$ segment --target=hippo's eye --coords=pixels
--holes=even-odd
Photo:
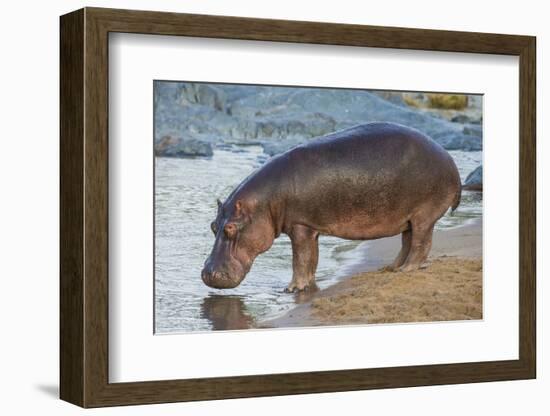
[[[215,235],[216,235],[218,230],[218,226],[217,226],[216,222],[212,222],[211,225],[211,229],[214,234]]]

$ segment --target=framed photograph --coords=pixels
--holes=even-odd
[[[91,8],[61,16],[61,139],[60,398],[83,407],[92,407],[525,379],[536,377],[535,288],[535,159],[535,37]]]

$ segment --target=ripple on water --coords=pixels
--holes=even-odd
[[[242,329],[261,321],[281,315],[295,305],[295,296],[281,293],[290,280],[292,273],[291,265],[292,261],[290,240],[285,235],[276,240],[271,249],[257,258],[248,276],[239,287],[221,292],[205,286],[200,277],[203,262],[210,252],[213,242],[213,237],[209,225],[216,215],[216,198],[224,199],[243,179],[265,162],[266,158],[260,146],[246,146],[235,152],[231,148],[215,150],[211,158],[182,159],[170,158],[157,158],[155,162],[155,333],[206,331],[214,329]],[[344,266],[356,261],[358,243],[331,237],[321,237],[319,241],[319,264],[317,274],[318,285],[322,290],[337,281]],[[437,223],[437,228],[455,227],[470,218],[481,216],[482,202],[479,193],[464,192],[461,204],[453,216],[446,215]],[[452,151],[463,181],[470,172],[481,163],[482,152],[468,152]]]

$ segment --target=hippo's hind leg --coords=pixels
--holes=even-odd
[[[397,269],[402,266],[405,262],[409,254],[411,246],[412,236],[412,232],[410,228],[402,232],[402,244],[401,249],[399,253],[395,259],[392,264],[383,269],[386,270],[392,271]]]
[[[410,245],[410,250],[405,261],[399,270],[405,272],[419,269],[426,261],[428,257],[431,248],[434,225],[436,224],[433,223],[426,225],[411,222],[412,229],[412,233]]]
[[[284,292],[291,292],[307,290],[315,286],[315,274],[318,262],[318,232],[306,226],[300,225],[294,225],[289,235],[292,244],[293,258],[293,275],[292,280]]]

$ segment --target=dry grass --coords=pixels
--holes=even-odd
[[[407,94],[403,94],[402,98],[405,104],[406,104],[411,107],[416,108],[420,108],[422,107],[422,103],[418,100],[416,99],[412,96]]]
[[[358,323],[395,323],[482,319],[482,259],[442,257],[433,261],[428,268],[409,273],[380,271],[361,274],[351,278],[349,287],[343,292],[335,295],[317,298],[312,303],[314,317],[325,324],[332,325]]]
[[[468,106],[468,95],[450,94],[445,94],[429,93],[425,94],[411,93],[402,93],[402,101],[410,107],[419,109],[455,110],[465,110]]]
[[[431,108],[444,109],[461,110],[465,109],[468,105],[468,95],[442,94],[427,94],[429,104],[428,107]]]

